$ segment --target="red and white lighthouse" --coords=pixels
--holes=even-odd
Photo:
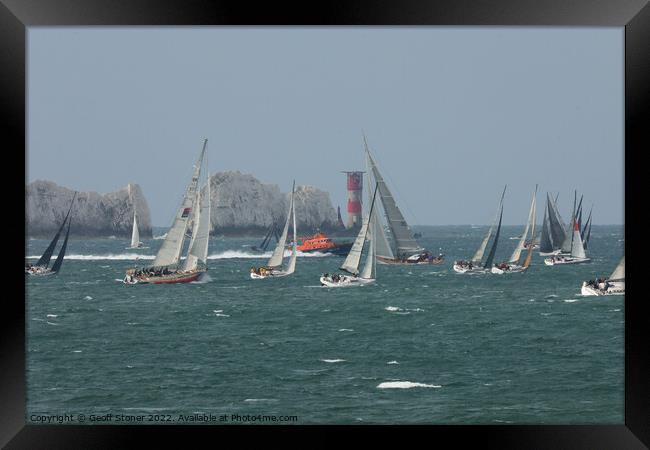
[[[347,175],[347,187],[348,195],[347,210],[348,214],[347,221],[347,228],[353,228],[360,227],[362,223],[362,200],[363,172],[359,171],[344,171]]]

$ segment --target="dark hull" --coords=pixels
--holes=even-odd
[[[414,261],[410,261],[398,259],[392,258],[394,259],[378,256],[377,257],[377,261],[384,264],[401,265],[439,265],[444,262],[444,258],[439,259],[435,258],[432,260]]]
[[[137,284],[167,284],[186,283],[196,281],[206,271],[196,271],[194,272],[177,274],[173,274],[157,276],[151,276],[144,278],[137,278]]]

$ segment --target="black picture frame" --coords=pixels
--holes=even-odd
[[[256,5],[233,1],[132,0],[118,3],[105,0],[3,0],[0,4],[0,108],[2,115],[4,156],[10,177],[4,176],[7,192],[15,192],[15,185],[26,180],[7,158],[26,150],[26,54],[26,30],[31,26],[104,25],[485,25],[500,26],[604,26],[625,27],[625,198],[625,249],[627,264],[627,289],[625,305],[625,425],[551,426],[512,425],[466,426],[334,427],[338,430],[368,433],[382,439],[395,432],[403,436],[414,432],[432,434],[426,442],[436,444],[446,441],[460,447],[469,442],[501,448],[561,448],[584,449],[643,448],[650,445],[650,412],[648,327],[647,300],[638,287],[640,272],[635,263],[643,250],[632,245],[634,238],[643,235],[636,230],[643,223],[641,203],[633,201],[643,190],[642,154],[648,148],[647,115],[650,80],[650,7],[646,0],[628,0],[609,3],[597,0],[503,0],[491,2],[464,0],[424,1],[413,0],[304,3],[298,5],[267,3]],[[0,402],[4,407],[0,426],[0,444],[9,448],[132,448],[135,438],[145,439],[149,445],[184,433],[231,435],[247,440],[250,427],[118,426],[38,426],[25,424],[26,387],[25,372],[25,287],[23,283],[17,295],[4,295],[2,319]],[[17,274],[15,260],[24,257],[25,244],[14,238],[10,261],[14,265],[4,272],[13,285],[24,275]],[[329,426],[290,427],[296,431],[319,434],[319,443],[337,444]],[[24,210],[24,202],[14,195],[5,208],[14,212]],[[289,427],[255,427],[256,434],[266,435]],[[6,210],[6,217],[16,217]],[[23,158],[23,174],[27,168]]]

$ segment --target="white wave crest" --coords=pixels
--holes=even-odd
[[[65,255],[63,259],[74,260],[134,260],[138,259],[143,260],[153,260],[155,257],[155,255],[145,255],[134,253],[123,253],[121,254],[117,254],[95,255],[91,254],[89,255],[73,254]],[[40,256],[27,256],[28,259],[35,259],[40,258]]]
[[[416,387],[437,388],[441,388],[441,385],[436,385],[420,383],[416,382],[404,381],[396,381],[392,382],[384,382],[380,383],[377,387],[379,389],[408,389]]]
[[[347,360],[341,359],[321,359],[321,361],[328,363],[333,363],[344,362]]]
[[[209,255],[207,259],[232,259],[236,258],[249,259],[266,259],[271,258],[272,252],[257,253],[238,250],[226,250],[222,252]],[[297,257],[325,257],[332,255],[328,253],[313,252],[305,253],[298,251],[297,253]],[[291,251],[286,250],[284,254],[285,258],[291,256]]]

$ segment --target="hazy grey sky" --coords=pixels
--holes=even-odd
[[[336,27],[328,28],[178,27],[28,28],[28,181],[46,179],[76,190],[110,193],[133,181],[140,184],[149,203],[154,225],[169,225],[205,136],[208,140],[210,171],[239,170],[290,191],[291,179],[326,190],[345,215],[346,189],[344,170],[364,169],[362,129],[408,221],[413,224],[481,224],[491,222],[502,186],[508,184],[504,210],[504,224],[524,224],[535,183],[539,183],[541,192],[560,192],[560,212],[567,218],[575,189],[584,194],[587,207],[594,203],[594,223],[623,223],[624,79],[624,28],[412,27]]]

